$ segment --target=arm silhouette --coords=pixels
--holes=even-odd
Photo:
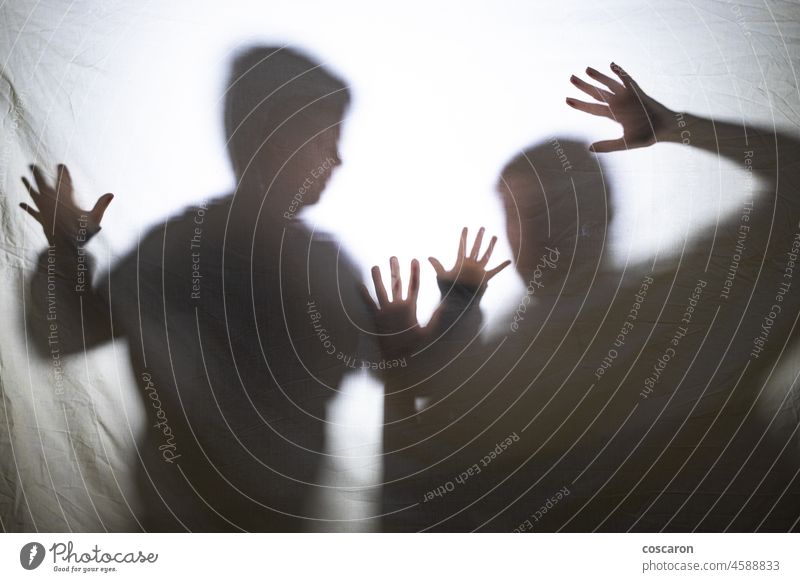
[[[797,161],[800,150],[800,141],[797,137],[773,128],[716,120],[670,109],[648,95],[632,77],[618,65],[611,63],[611,69],[617,79],[608,76],[590,67],[586,69],[586,74],[599,85],[590,84],[573,75],[570,82],[593,99],[594,103],[567,97],[567,105],[591,115],[605,117],[620,123],[624,134],[618,138],[596,142],[591,147],[592,151],[604,153],[644,147],[661,142],[682,143],[726,158],[740,166],[747,164],[761,181],[763,193],[776,193],[780,168],[781,191],[787,180],[790,187],[797,187],[800,171]]]
[[[379,266],[372,267],[372,276],[378,303],[372,300],[366,288],[361,290],[372,313],[383,358],[408,360],[408,366],[393,368],[384,378],[386,385],[386,418],[405,418],[414,411],[414,397],[434,392],[437,384],[446,383],[451,374],[447,370],[453,366],[466,346],[473,340],[479,340],[481,321],[479,301],[489,281],[511,263],[506,261],[491,269],[487,269],[497,238],[493,236],[484,254],[480,254],[485,228],[480,229],[470,251],[467,251],[468,228],[462,230],[454,266],[446,270],[434,256],[429,259],[437,275],[437,282],[442,295],[439,305],[426,326],[420,325],[416,314],[420,275],[419,263],[415,259],[411,264],[411,275],[406,296],[402,298],[402,283],[399,272],[399,263],[396,257],[390,259],[391,283],[391,300],[384,286]]]
[[[61,163],[57,168],[56,180],[52,184],[37,165],[30,166],[36,186],[23,176],[22,181],[29,193],[34,206],[23,203],[19,205],[40,224],[48,241],[48,247],[39,256],[36,270],[30,282],[31,317],[34,345],[43,354],[67,354],[79,352],[110,340],[112,335],[108,306],[92,287],[93,261],[85,246],[100,230],[100,222],[113,197],[110,193],[101,196],[91,210],[83,210],[75,202],[73,184],[68,168]]]

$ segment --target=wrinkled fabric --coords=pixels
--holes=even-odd
[[[19,180],[32,162],[51,168],[58,162],[68,162],[80,186],[79,201],[87,205],[106,190],[117,194],[100,235],[92,243],[98,286],[114,291],[113,274],[159,222],[230,187],[232,178],[219,130],[223,120],[218,105],[232,47],[256,38],[308,47],[345,74],[359,99],[350,114],[352,151],[332,204],[351,209],[338,215],[321,205],[319,215],[331,217],[335,239],[346,244],[364,274],[370,265],[435,225],[474,224],[490,214],[471,202],[491,198],[488,188],[508,154],[561,129],[569,133],[616,132],[600,122],[585,122],[561,110],[568,76],[596,58],[623,62],[653,94],[679,109],[776,126],[795,133],[800,125],[800,97],[795,73],[800,53],[800,9],[794,1],[604,2],[562,2],[557,8],[447,4],[433,11],[425,2],[386,9],[350,3],[303,2],[289,8],[277,3],[226,2],[223,6],[193,3],[66,2],[17,0],[0,6],[0,290],[3,327],[0,344],[0,527],[5,531],[139,531],[147,527],[140,449],[148,428],[141,390],[130,361],[133,340],[114,337],[108,344],[71,354],[37,352],[33,344],[28,287],[46,243],[37,225],[17,206],[28,198]],[[608,161],[621,203],[609,260],[624,264],[631,250],[645,254],[661,239],[681,242],[737,212],[721,194],[739,195],[745,187],[738,171],[708,154],[691,158],[664,147],[664,158],[647,151]],[[800,403],[796,386],[797,354],[787,341],[788,327],[778,348],[786,344],[758,403],[758,413],[779,441],[780,457],[757,457],[757,469],[712,528],[735,522],[744,530],[760,527],[759,519],[740,519],[737,513],[745,500],[753,514],[778,515],[785,492],[796,492]],[[513,313],[525,284],[509,275],[484,298],[484,309],[495,315]],[[339,503],[367,506],[371,516],[382,511],[374,501],[376,482],[346,481]],[[417,190],[431,203],[414,214],[400,214],[398,198]],[[593,484],[604,484],[618,459],[611,458],[586,478]],[[641,516],[624,508],[608,528],[627,529]],[[545,501],[573,476],[557,475],[544,485]],[[585,522],[591,530],[621,498],[617,495]],[[493,504],[462,527],[468,529],[500,511]],[[436,240],[427,254],[452,253],[454,243]],[[662,497],[652,513],[671,516],[675,503]],[[426,454],[446,456],[452,444],[440,440]],[[636,235],[661,219],[665,231],[650,228],[648,243]],[[376,454],[356,463],[373,468],[384,461]],[[375,529],[375,519],[348,525],[352,529]],[[681,514],[676,527],[697,525],[697,520]],[[798,526],[790,520],[774,522],[772,530]],[[518,482],[509,486],[508,500],[524,490]],[[649,223],[637,221],[638,212],[658,216]],[[602,324],[613,337],[620,321]],[[509,529],[523,520],[515,518],[500,522]],[[531,100],[539,96],[545,105],[534,111]],[[551,515],[553,529],[569,526]],[[198,154],[188,146],[194,141],[204,142]],[[718,354],[725,349],[722,344],[704,348]],[[508,436],[494,433],[483,445]],[[401,225],[389,230],[387,215]],[[407,226],[418,213],[421,226]],[[452,217],[445,210],[464,204]],[[199,135],[198,119],[209,124]],[[723,467],[733,475],[740,467]]]

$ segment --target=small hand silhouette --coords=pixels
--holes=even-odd
[[[508,260],[495,267],[487,272],[486,267],[490,259],[497,241],[497,237],[493,236],[486,251],[479,260],[478,256],[486,228],[480,227],[469,256],[466,252],[468,229],[464,226],[461,236],[455,264],[452,269],[446,270],[436,258],[430,256],[429,260],[437,274],[437,280],[458,283],[478,290],[512,262]]]
[[[645,93],[631,76],[616,64],[611,62],[610,68],[622,82],[617,81],[590,67],[586,69],[586,74],[606,87],[605,89],[586,82],[573,75],[570,80],[577,88],[597,100],[600,103],[591,103],[571,98],[566,99],[567,104],[574,108],[596,116],[605,116],[622,124],[623,134],[621,138],[596,142],[590,146],[590,150],[597,152],[611,152],[648,146],[658,141],[662,134],[671,124],[675,113]]]
[[[60,163],[57,167],[57,177],[54,185],[50,185],[41,170],[35,165],[30,166],[38,190],[33,187],[25,176],[21,178],[35,205],[35,209],[21,202],[20,207],[31,215],[41,225],[48,240],[52,245],[56,240],[68,241],[71,245],[84,244],[100,230],[100,222],[113,197],[112,193],[106,193],[98,199],[91,211],[85,211],[78,207],[74,198],[73,184],[68,168]]]
[[[374,303],[365,285],[361,286],[362,295],[373,316],[381,350],[385,357],[396,358],[407,354],[422,343],[425,333],[423,328],[419,325],[416,312],[420,273],[419,263],[415,258],[411,263],[411,271],[406,298],[402,299],[402,285],[398,257],[391,257],[390,261],[392,300],[389,300],[378,266],[374,266],[371,271],[378,303]]]

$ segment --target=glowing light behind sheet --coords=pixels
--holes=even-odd
[[[502,237],[494,261],[510,257],[493,188],[500,168],[519,149],[553,135],[582,137],[589,141],[618,136],[618,128],[608,120],[590,118],[564,105],[565,95],[580,96],[567,79],[588,65],[605,68],[612,59],[622,63],[648,90],[669,105],[702,113],[770,122],[792,112],[788,104],[771,111],[763,89],[759,55],[784,53],[748,33],[750,9],[718,4],[699,10],[689,3],[611,1],[599,4],[572,0],[544,9],[540,3],[410,2],[392,6],[354,2],[183,2],[164,7],[152,2],[137,8],[111,2],[97,7],[94,22],[75,21],[67,8],[61,25],[74,28],[74,66],[66,71],[34,71],[31,82],[52,84],[51,124],[41,129],[55,150],[37,152],[42,162],[67,161],[72,167],[85,202],[108,190],[116,192],[97,250],[104,258],[103,243],[118,257],[134,246],[140,231],[187,204],[231,191],[232,181],[221,130],[221,101],[232,51],[251,42],[284,42],[309,51],[351,82],[355,100],[345,127],[341,149],[344,161],[321,201],[305,218],[311,223],[338,236],[366,273],[372,264],[388,265],[388,256],[399,255],[405,270],[412,256],[424,261],[420,314],[424,321],[439,297],[427,256],[452,262],[461,226],[483,227]],[[606,156],[617,207],[613,243],[617,261],[644,260],[654,252],[669,252],[697,227],[711,223],[737,203],[739,170],[718,166],[716,159],[667,147]],[[343,461],[366,481],[378,475],[361,442],[347,444],[347,426],[379,425],[379,398],[351,398],[333,407],[332,422],[342,424],[332,446],[340,451],[354,446],[363,457]],[[517,302],[522,286],[510,268],[494,282],[484,301],[492,318]],[[73,132],[55,137],[52,132],[71,126],[61,120],[73,117]],[[374,439],[375,431],[361,431],[354,439]],[[43,45],[42,54],[65,47]]]

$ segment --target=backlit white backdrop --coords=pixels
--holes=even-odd
[[[484,227],[502,236],[496,259],[510,258],[494,187],[501,166],[521,148],[554,135],[592,140],[616,137],[618,129],[611,121],[591,118],[564,105],[566,95],[578,96],[568,77],[589,65],[603,69],[613,60],[624,66],[648,92],[671,107],[718,118],[741,119],[796,130],[800,117],[800,97],[795,69],[800,55],[800,3],[769,0],[719,1],[563,0],[559,2],[406,2],[399,4],[312,1],[134,2],[87,0],[81,2],[8,0],[0,4],[0,265],[3,284],[0,288],[0,518],[3,531],[135,531],[134,441],[144,428],[143,411],[130,375],[126,344],[120,342],[65,362],[67,398],[54,398],[52,367],[31,352],[25,325],[25,283],[45,242],[39,227],[17,207],[27,197],[19,179],[29,164],[69,164],[84,206],[108,190],[117,195],[91,248],[103,268],[130,250],[147,227],[191,203],[230,191],[233,182],[223,138],[221,107],[231,54],[252,42],[285,43],[313,55],[350,82],[354,98],[342,139],[343,162],[318,205],[305,218],[337,236],[367,274],[371,264],[388,264],[389,255],[423,260],[421,317],[429,315],[439,295],[427,256],[452,260],[461,226]],[[618,261],[649,259],[727,214],[743,194],[740,170],[698,153],[665,145],[605,156],[618,204],[613,242]],[[320,502],[330,509],[330,522],[319,522],[318,530],[368,530],[375,528],[380,468],[381,389],[363,377],[351,380],[331,409],[330,458]],[[523,288],[510,268],[494,281],[483,303],[490,318],[518,301]]]

